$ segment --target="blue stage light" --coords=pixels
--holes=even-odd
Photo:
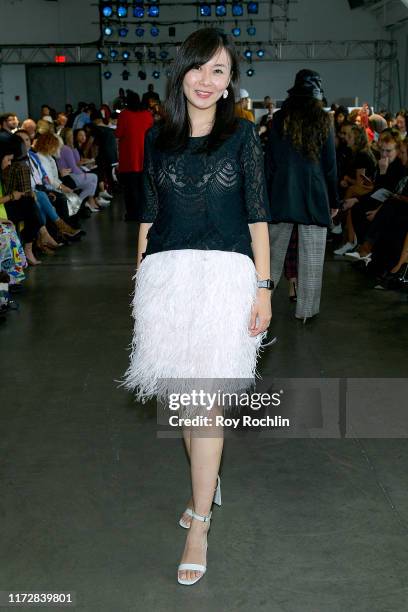
[[[134,17],[139,19],[144,17],[144,8],[142,5],[138,5],[133,8],[133,13]]]
[[[158,70],[154,70],[156,71],[153,71],[152,75],[154,79],[159,79],[160,77],[160,72]]]
[[[112,72],[108,70],[103,73],[104,78],[106,79],[110,79],[112,76]]]
[[[244,57],[247,59],[251,59],[253,54],[251,50],[250,49],[246,49],[244,53]]]
[[[259,6],[258,2],[249,1],[247,5],[247,10],[248,14],[258,14]]]
[[[111,5],[104,5],[102,9],[102,13],[104,17],[111,17],[113,13],[113,9]]]
[[[233,2],[232,9],[232,15],[235,17],[239,17],[243,15],[243,8],[242,4],[237,2]]]
[[[136,36],[141,37],[143,37],[145,32],[144,28],[142,27],[137,27],[135,31]]]
[[[112,59],[116,59],[118,55],[118,51],[115,49],[111,49],[109,54]]]
[[[247,34],[250,36],[255,36],[256,34],[256,27],[254,26],[249,26],[247,29]]]
[[[118,32],[119,36],[121,37],[125,37],[127,36],[129,31],[127,27],[121,27]]]
[[[236,27],[232,29],[232,33],[234,37],[239,37],[241,34],[241,28],[237,27]]]
[[[252,77],[255,73],[255,70],[252,68],[251,68],[247,70],[246,73],[248,77]]]
[[[119,5],[117,8],[117,13],[118,17],[123,18],[127,16],[128,11],[127,7],[123,5]]]
[[[226,8],[225,3],[226,5],[226,0],[219,0],[216,4],[215,14],[219,17],[222,17],[226,16]]]
[[[148,53],[148,58],[149,60],[153,60],[157,59],[157,56],[155,51],[151,50],[149,50]]]
[[[258,49],[256,53],[259,58],[263,58],[265,55],[265,50],[263,49]]]
[[[106,26],[105,28],[104,26],[103,32],[105,36],[112,36],[113,32],[113,28],[110,26]]]
[[[130,59],[130,52],[128,51],[123,51],[122,53],[122,57],[125,61]]]
[[[103,60],[105,57],[105,56],[104,52],[100,51],[98,51],[96,55],[96,59],[99,61]]]
[[[201,3],[200,6],[200,15],[203,17],[210,17],[211,15],[211,5],[207,3]]]
[[[150,6],[148,9],[148,16],[151,17],[156,18],[159,16],[160,10],[158,6]]]
[[[151,36],[156,37],[159,35],[159,28],[157,26],[153,26],[150,30],[150,32]]]
[[[161,52],[160,50],[159,57],[164,60],[168,58],[169,54],[170,53],[164,50],[162,50]]]
[[[143,59],[143,53],[139,51],[135,51],[135,56],[137,60],[142,61]]]

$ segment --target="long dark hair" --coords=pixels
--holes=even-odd
[[[214,28],[205,28],[197,31],[190,35],[181,46],[172,66],[167,85],[166,100],[164,104],[164,116],[159,124],[160,128],[156,143],[157,147],[161,150],[170,150],[174,151],[183,149],[187,144],[191,129],[187,108],[187,104],[183,90],[183,80],[187,72],[194,67],[202,65],[209,61],[218,50],[225,49],[229,55],[231,63],[231,80],[228,86],[228,98],[221,97],[217,102],[215,120],[212,130],[203,146],[205,151],[209,153],[214,150],[230,135],[235,131],[237,124],[235,113],[234,86],[238,81],[239,77],[238,57],[234,45],[222,31]]]
[[[296,150],[311,160],[315,161],[319,160],[322,148],[328,137],[331,126],[331,121],[328,113],[323,109],[321,101],[313,97],[292,95],[288,97],[282,106],[283,120],[283,129],[284,135],[288,137]]]

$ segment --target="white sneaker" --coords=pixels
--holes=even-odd
[[[103,198],[104,199],[109,200],[113,199],[113,196],[106,191],[104,191],[99,193],[99,197]]]
[[[87,201],[85,204],[85,207],[93,213],[97,213],[101,211],[100,210],[99,208],[95,208],[91,206]]]
[[[346,258],[355,260],[360,261],[365,261],[367,265],[371,261],[371,257],[372,259],[371,253],[365,256],[361,256],[359,252],[357,250],[355,251],[351,251],[346,253],[345,256]]]
[[[342,256],[351,251],[357,246],[357,242],[352,243],[350,242],[346,242],[343,246],[333,252],[335,256],[336,255]]]
[[[111,203],[110,200],[98,197],[96,200],[97,204],[102,208],[104,208],[109,207]]]

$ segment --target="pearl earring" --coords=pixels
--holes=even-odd
[[[223,97],[225,100],[228,96],[228,90],[226,89],[223,93]]]

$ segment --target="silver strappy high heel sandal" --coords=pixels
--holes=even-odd
[[[201,564],[191,563],[183,563],[178,566],[178,583],[184,585],[192,585],[199,581],[204,575],[206,571],[206,566]],[[180,578],[179,572],[185,570],[189,570],[198,571],[202,574],[192,580],[189,580]],[[211,510],[208,515],[203,516],[191,510],[192,519],[196,519],[204,522],[208,522],[209,525],[206,536],[210,527],[210,521],[212,513]],[[208,545],[206,540],[205,548],[205,552],[207,551]]]
[[[220,478],[221,477],[217,476],[217,487],[216,487],[214,496],[213,501],[216,505],[221,506],[221,491]],[[182,516],[179,521],[179,525],[185,529],[189,529],[191,525],[185,522],[184,522]],[[183,514],[186,514],[191,517],[193,516],[193,511],[191,508],[187,507]]]

